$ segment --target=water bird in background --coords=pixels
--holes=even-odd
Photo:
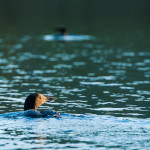
[[[59,36],[64,36],[68,35],[67,29],[63,26],[61,26],[54,29],[59,33],[55,34]]]
[[[55,34],[45,35],[43,36],[43,40],[48,41],[63,41],[67,42],[72,41],[79,41],[88,40],[92,40],[95,38],[92,36],[87,35],[83,35],[68,33],[68,32],[67,28],[63,26],[58,26],[60,27],[56,27],[55,30],[56,31],[58,32]]]

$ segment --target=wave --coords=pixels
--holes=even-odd
[[[45,35],[43,36],[43,40],[48,41],[56,41],[54,40],[63,41],[80,41],[89,40],[93,40],[94,38],[94,36],[86,35],[82,35],[70,34],[62,36],[63,35],[58,35],[52,34],[54,35]]]
[[[73,122],[74,118],[76,120],[87,120],[100,123],[100,122],[102,123],[115,124],[148,124],[148,125],[150,124],[150,120],[149,118],[145,119],[136,118],[126,117],[117,117],[113,116],[99,115],[92,115],[76,114],[60,113],[57,112],[52,110],[48,110],[43,112],[39,112],[34,110],[26,110],[28,111],[13,112],[4,114],[0,114],[0,117],[13,119],[26,118],[47,118],[45,119],[53,118],[65,120],[72,120]]]

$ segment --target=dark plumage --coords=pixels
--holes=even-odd
[[[26,98],[24,106],[24,110],[36,109],[35,108],[35,101],[38,94],[36,93],[31,95],[30,95]]]
[[[67,29],[63,26],[59,26],[61,27],[58,27],[57,26],[56,31],[59,33],[57,34],[61,36],[62,34],[62,36],[67,35]]]

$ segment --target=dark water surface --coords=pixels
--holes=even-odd
[[[25,2],[23,7],[19,1],[15,1],[14,5],[8,5],[7,1],[1,1],[1,10],[0,59],[0,114],[23,111],[24,101],[27,96],[32,93],[38,92],[48,96],[54,96],[59,98],[55,102],[43,104],[38,110],[54,109],[61,113],[68,114],[59,119],[53,118],[30,118],[26,117],[10,118],[0,117],[0,149],[79,149],[87,150],[102,149],[149,149],[150,145],[150,61],[150,43],[149,18],[147,5],[148,1],[141,2],[137,1],[136,5],[127,1],[122,5],[117,1],[111,5],[109,1],[105,3],[101,1],[79,1],[71,3],[67,0],[62,2],[58,13],[56,9],[48,9],[45,3],[41,6],[42,2],[38,1],[38,6],[33,9],[41,15],[35,15],[32,10],[33,5],[31,0],[29,11],[33,17],[33,22],[31,22],[29,15],[25,13],[27,6]],[[78,38],[81,40],[74,40],[71,36],[71,40],[60,41],[52,39],[47,40],[43,37],[54,33],[53,28],[60,24],[64,24],[76,34],[81,33]],[[52,8],[57,8],[58,2],[51,1],[49,6]],[[82,35],[90,35],[85,40]],[[13,9],[15,4],[18,4],[17,9]],[[77,6],[79,6],[78,11],[75,11]],[[141,13],[137,12],[140,8]]]

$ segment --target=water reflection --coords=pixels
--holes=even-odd
[[[49,109],[53,109],[59,112],[64,116],[60,119],[52,118],[32,118],[20,116],[10,118],[0,117],[0,149],[74,149],[78,150],[85,149],[89,150],[102,149],[149,149],[150,125],[149,112],[150,100],[149,81],[150,73],[150,40],[149,27],[150,23],[149,18],[149,1],[142,1],[138,0],[134,1],[114,1],[110,0],[104,1],[97,0],[55,1],[9,1],[5,0],[0,2],[0,96],[0,114],[9,113],[17,114],[23,111],[24,101],[29,94],[37,92],[51,96],[55,96],[59,98],[56,102],[45,104],[39,108],[40,111]],[[62,23],[70,29],[75,35],[59,36],[53,35],[53,28]]]
[[[69,34],[67,35],[44,35],[42,39],[46,41],[66,41],[64,42],[71,41],[79,41],[77,42],[88,40],[92,40],[96,37],[88,35],[79,35]]]
[[[67,117],[63,116],[65,117],[61,119],[50,118],[45,120],[38,118],[37,119],[25,118],[15,120],[5,119],[0,118],[1,123],[6,126],[0,126],[1,135],[0,138],[3,142],[3,147],[6,148],[10,148],[10,147],[14,149],[23,147],[22,146],[23,143],[26,146],[23,148],[39,148],[43,149],[50,148],[56,148],[58,149],[63,148],[68,149],[72,148],[81,149],[81,142],[83,148],[99,149],[101,147],[106,147],[110,148],[110,147],[114,148],[114,144],[116,147],[123,148],[125,147],[131,149],[133,148],[136,141],[136,147],[141,148],[144,144],[146,147],[147,141],[149,138],[149,126],[150,120],[146,121],[142,119],[124,118],[105,116],[98,117],[96,116],[87,117],[85,116]],[[108,141],[107,144],[103,140]],[[132,143],[130,138],[133,138]],[[15,124],[17,120],[18,124]],[[138,140],[136,139],[140,139],[140,143]]]
[[[124,110],[127,110],[127,116],[133,116],[134,112],[138,117],[136,108],[140,108],[140,104],[134,105],[131,113],[130,105],[131,105],[137,101],[141,101],[145,102],[148,101],[149,92],[146,87],[148,87],[149,83],[147,79],[149,74],[149,58],[148,60],[149,51],[135,53],[133,50],[128,52],[118,49],[98,49],[98,46],[84,42],[81,51],[81,46],[77,44],[73,45],[73,49],[68,48],[68,44],[57,43],[57,46],[52,44],[49,48],[43,47],[43,52],[46,52],[46,55],[41,52],[38,46],[32,49],[24,43],[25,41],[18,39],[15,43],[6,47],[10,54],[3,50],[0,55],[1,59],[0,61],[1,65],[0,69],[3,74],[0,81],[0,85],[3,95],[7,92],[17,96],[17,98],[22,95],[22,96],[28,92],[30,93],[35,91],[40,92],[47,92],[50,94],[54,94],[60,98],[61,106],[57,105],[57,109],[61,111],[73,112],[80,111],[75,108],[82,108],[79,113],[92,113],[96,114],[103,113],[107,113],[108,107],[112,108],[111,114],[116,115],[125,115]],[[143,117],[148,115],[148,112],[137,109],[140,111],[139,116],[143,115]],[[104,103],[90,103],[94,100],[98,101],[99,99],[104,100]],[[30,36],[21,37],[21,39],[29,40],[34,39]],[[85,103],[78,103],[79,99],[87,102]],[[77,102],[72,104],[67,106],[72,100]],[[9,102],[13,100],[13,98],[8,98]],[[56,105],[52,103],[52,107],[56,108]],[[138,89],[142,86],[144,91]],[[50,49],[51,46],[55,46],[55,52],[54,48]],[[139,59],[134,59],[135,54]],[[70,110],[73,106],[76,110]],[[126,109],[119,109],[120,106]],[[1,101],[5,96],[1,96]],[[14,54],[12,55],[12,49]],[[111,57],[112,53],[114,57]],[[136,74],[133,73],[133,69]],[[132,101],[128,100],[132,98]],[[100,113],[98,110],[101,109]],[[17,94],[17,92],[22,94]],[[129,58],[133,57],[133,59]]]
[[[150,73],[149,66],[149,59],[150,53],[146,50],[130,49],[117,49],[111,48],[103,43],[102,47],[99,40],[91,41],[82,41],[82,43],[72,42],[73,43],[46,42],[41,39],[39,34],[37,38],[30,36],[15,37],[13,43],[11,38],[4,38],[0,48],[0,69],[1,73],[0,80],[0,113],[18,112],[23,110],[24,100],[30,93],[39,92],[51,96],[55,96],[59,98],[57,102],[49,103],[41,106],[39,110],[54,109],[61,113],[78,114],[86,114],[88,117],[75,117],[74,119],[64,116],[64,120],[48,119],[31,120],[26,118],[21,118],[17,120],[9,120],[1,119],[1,127],[0,125],[1,139],[5,148],[6,144],[8,147],[19,148],[21,144],[28,146],[32,145],[32,148],[45,148],[50,147],[70,149],[74,147],[79,150],[81,146],[85,148],[95,149],[100,147],[110,147],[131,148],[136,141],[138,149],[144,146],[136,139],[140,139],[145,146],[149,136],[143,136],[143,132],[149,135],[149,106],[150,97],[149,86],[149,77]],[[128,141],[131,132],[133,140],[129,145]],[[135,126],[135,122],[141,123]],[[104,142],[98,139],[106,139]],[[54,145],[57,141],[58,145]],[[108,115],[112,117],[105,117]],[[109,143],[107,146],[105,142]],[[126,117],[132,117],[129,119]],[[7,142],[9,138],[9,143]]]

